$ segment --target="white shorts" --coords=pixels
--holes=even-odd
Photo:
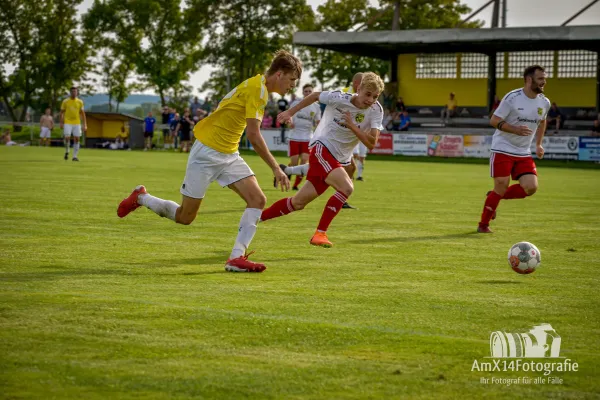
[[[65,137],[72,136],[77,137],[81,137],[81,125],[77,124],[64,124],[64,130],[63,132]]]
[[[40,138],[50,138],[51,136],[51,130],[47,127],[41,127],[40,136]]]
[[[365,158],[367,155],[368,150],[366,146],[361,142],[359,142],[356,146],[353,151],[353,154]]]
[[[255,174],[240,156],[238,152],[231,154],[221,153],[205,145],[198,140],[196,140],[191,150],[189,155],[185,177],[180,191],[182,195],[197,199],[203,199],[208,187],[213,181],[217,181],[222,187],[224,187]]]

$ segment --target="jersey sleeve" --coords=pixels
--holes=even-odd
[[[268,94],[266,88],[262,84],[254,87],[250,87],[246,102],[246,108],[245,115],[246,119],[256,119],[262,121],[266,105],[268,101]]]
[[[320,102],[326,105],[331,105],[339,103],[342,99],[344,99],[345,94],[340,91],[335,91],[327,92],[329,91],[325,91],[320,93],[319,98],[319,102]]]
[[[498,107],[494,112],[494,116],[495,115],[503,119],[505,119],[509,114],[511,110],[512,104],[512,99],[508,96],[510,96],[510,92],[502,99]]]
[[[372,129],[376,129],[380,131],[384,129],[382,124],[383,120],[383,111],[380,105],[377,102],[377,107],[375,111],[372,111],[373,113],[371,121],[371,124],[370,128]]]
[[[551,108],[551,104],[550,100],[546,98],[546,105],[544,113],[541,119],[543,121],[545,121],[547,118],[549,112]]]
[[[66,100],[63,100],[61,104],[61,111],[66,111]]]
[[[316,121],[320,121],[322,117],[321,108],[318,104],[315,104],[315,115],[314,120]]]

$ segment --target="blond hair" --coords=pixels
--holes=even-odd
[[[285,73],[296,73],[299,80],[302,73],[302,63],[299,59],[289,52],[282,50],[278,50],[275,54],[271,64],[266,74],[268,76],[272,75],[279,71],[283,71]]]
[[[358,89],[369,90],[379,93],[383,93],[382,92],[384,88],[384,83],[382,79],[376,74],[372,72],[364,72],[362,78],[361,83]]]

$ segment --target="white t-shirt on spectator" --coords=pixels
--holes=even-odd
[[[551,104],[549,99],[542,94],[533,99],[527,97],[522,88],[511,91],[505,95],[493,114],[501,118],[509,124],[515,126],[527,125],[534,133],[528,136],[521,136],[496,129],[492,139],[491,151],[518,157],[531,157],[531,152],[530,148],[537,129],[540,122],[545,120]]]
[[[351,102],[353,95],[337,91],[329,92],[325,91],[320,94],[319,101],[327,106],[320,122],[315,131],[311,141],[311,145],[317,141],[321,142],[342,165],[348,165],[351,161],[354,147],[358,144],[359,140],[357,136],[344,124],[344,113],[349,112],[352,116],[354,122],[362,132],[368,132],[372,129],[383,130],[382,122],[383,118],[383,107],[377,102],[367,109],[361,109],[353,105]]]

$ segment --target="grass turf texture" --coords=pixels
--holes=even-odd
[[[156,196],[180,201],[179,189],[185,169],[185,154],[81,150],[79,163],[62,160],[62,148],[1,148],[0,203],[0,383],[2,398],[91,399],[122,398],[404,398],[597,398],[600,391],[600,337],[598,288],[600,264],[600,171],[539,166],[540,190],[533,198],[501,202],[491,236],[474,234],[485,195],[491,184],[486,165],[367,160],[364,182],[356,182],[356,192],[349,201],[361,210],[342,210],[330,228],[331,250],[308,245],[328,195],[314,202],[306,210],[261,224],[252,246],[257,252],[252,258],[269,266],[263,274],[228,274],[222,268],[234,241],[244,203],[232,192],[213,184],[193,225],[179,226],[142,208],[121,221],[116,216],[117,203],[141,182]],[[579,363],[579,372],[550,374],[563,379],[563,384],[521,385],[481,384],[480,378],[543,377],[541,372],[471,372],[472,362],[490,355],[489,336],[492,331],[525,332],[541,322],[551,323],[562,338],[561,355]],[[532,241],[542,252],[542,265],[534,275],[520,276],[512,271],[506,261],[507,250],[517,241]],[[271,203],[284,196],[271,186],[272,174],[256,155],[245,155]]]

